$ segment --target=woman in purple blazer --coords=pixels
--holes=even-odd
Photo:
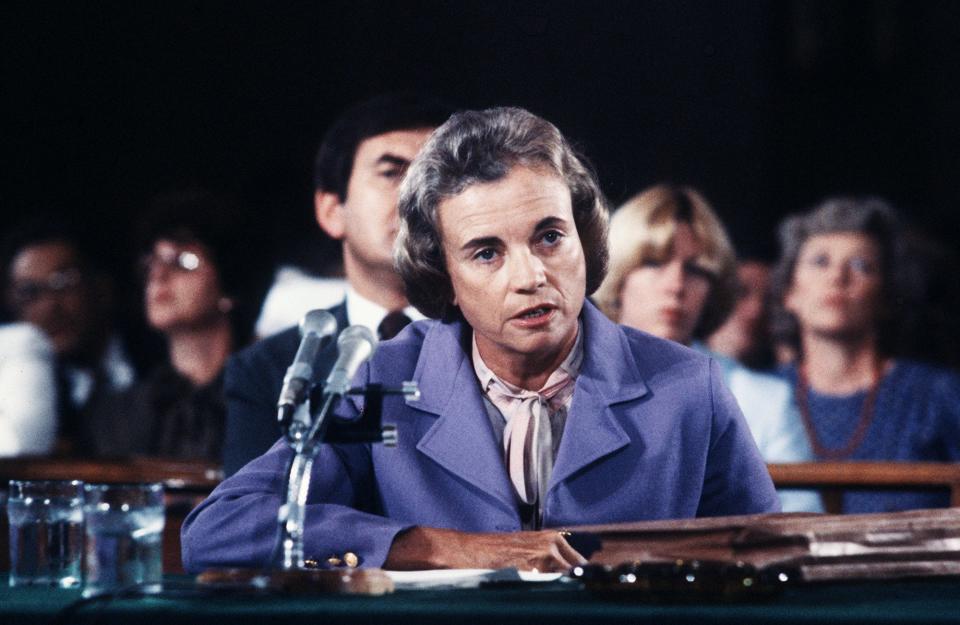
[[[689,349],[611,323],[586,298],[603,280],[607,262],[607,209],[595,178],[552,124],[518,108],[458,113],[436,131],[412,165],[401,188],[396,262],[413,304],[432,320],[415,323],[380,348],[358,375],[357,384],[418,381],[421,393],[417,401],[388,396],[383,407],[385,420],[397,424],[399,446],[324,445],[314,466],[306,516],[305,554],[319,563],[392,568],[500,568],[563,570],[585,561],[557,530],[587,524],[779,511],[775,490],[741,414],[714,361]],[[285,466],[292,452],[280,441],[270,451],[221,484],[183,524],[183,555],[186,568],[265,565],[271,554]],[[342,417],[358,415],[361,402],[347,400],[337,409]]]

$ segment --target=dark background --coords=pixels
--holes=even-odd
[[[4,3],[0,11],[4,101],[0,195],[6,224],[23,215],[58,211],[82,216],[117,252],[149,196],[176,186],[201,184],[239,193],[261,216],[250,223],[273,242],[258,248],[265,261],[300,259],[320,268],[336,249],[320,238],[311,216],[310,163],[320,135],[335,115],[351,102],[385,90],[419,87],[439,94],[466,108],[505,104],[524,106],[556,123],[594,163],[606,193],[615,205],[651,183],[668,180],[700,187],[726,221],[740,250],[747,254],[774,255],[773,228],[785,213],[804,209],[830,193],[880,194],[895,203],[910,219],[953,248],[959,231],[960,132],[956,118],[960,105],[960,2],[716,1],[395,2],[356,0],[349,2]],[[253,252],[238,240],[237,253]]]

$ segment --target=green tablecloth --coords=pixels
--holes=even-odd
[[[30,588],[9,589],[5,574],[0,579],[0,625],[27,625],[35,623],[118,623],[138,625],[192,623],[333,623],[355,625],[379,623],[408,623],[421,625],[441,623],[497,625],[515,623],[524,625],[590,623],[776,623],[960,623],[960,578],[820,585],[792,587],[773,600],[732,604],[712,603],[660,604],[639,601],[601,599],[580,588],[557,586],[535,588],[486,588],[466,590],[401,591],[377,598],[342,595],[313,596],[202,596],[194,594],[187,577],[166,577],[167,589],[163,595],[84,605],[67,615],[64,611],[80,598],[80,591]]]

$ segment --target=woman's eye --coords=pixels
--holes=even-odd
[[[536,244],[543,247],[551,248],[557,245],[565,237],[564,233],[556,230],[548,230],[538,235],[538,238],[535,238]]]
[[[713,273],[704,267],[694,263],[687,263],[684,267],[685,272],[688,276],[708,280],[713,279]]]
[[[875,263],[868,259],[860,257],[854,257],[849,260],[849,267],[855,272],[866,275],[873,274],[875,271],[876,267]]]
[[[546,244],[552,245],[558,242],[563,236],[560,232],[554,231],[548,231],[543,235],[542,239]]]
[[[830,263],[830,257],[826,254],[818,254],[811,256],[808,260],[809,264],[818,267],[828,267]]]
[[[495,258],[496,254],[495,250],[492,248],[485,248],[478,251],[474,254],[474,259],[486,262],[492,261]]]

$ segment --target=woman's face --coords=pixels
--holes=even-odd
[[[813,333],[836,337],[859,336],[875,332],[878,309],[881,305],[882,276],[881,271],[881,251],[877,242],[869,235],[848,232],[813,235],[802,245],[794,271],[792,283],[784,299],[785,308],[796,316],[803,333]]]
[[[690,342],[711,289],[711,273],[699,265],[697,260],[703,252],[703,247],[696,237],[689,223],[678,221],[669,257],[663,262],[649,261],[628,273],[620,290],[620,323],[642,330],[659,337],[686,344]]]
[[[485,362],[495,371],[513,368],[518,363],[549,362],[566,354],[576,338],[579,316],[584,302],[586,277],[584,254],[574,220],[569,189],[558,176],[517,166],[502,180],[472,185],[460,194],[442,202],[438,209],[444,254],[454,293],[454,302],[474,331],[479,350]]]
[[[187,244],[161,239],[155,243],[152,252],[143,261],[146,274],[145,305],[147,319],[151,327],[161,332],[167,332],[179,329],[201,327],[225,314],[221,311],[223,295],[217,272],[209,255],[202,245],[194,243]]]

